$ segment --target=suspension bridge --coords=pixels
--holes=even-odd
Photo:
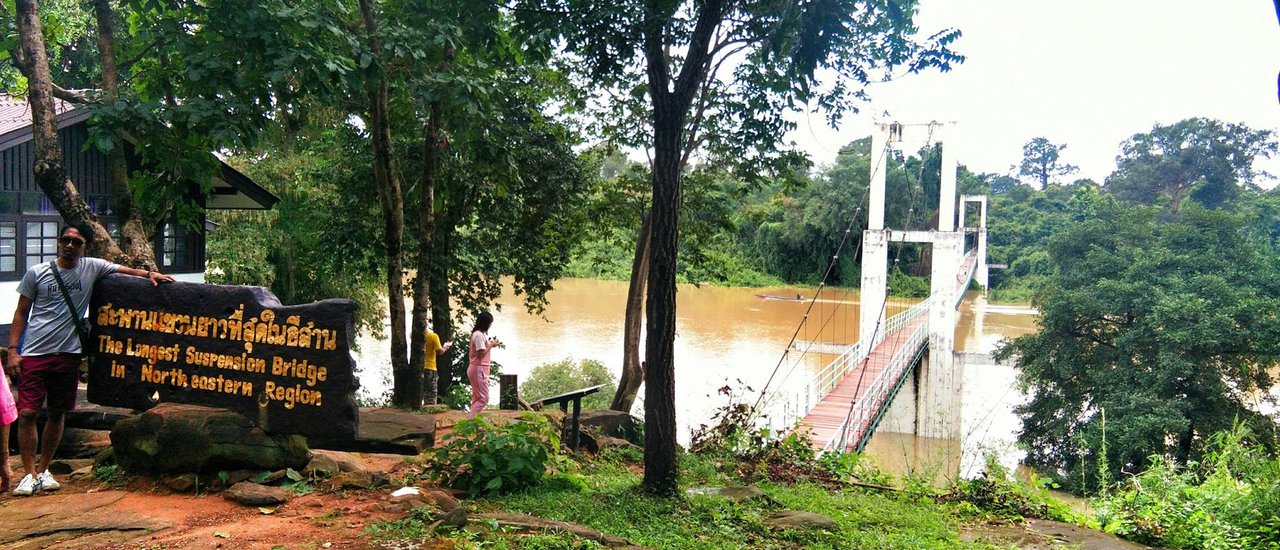
[[[953,394],[958,393],[963,365],[955,352],[956,311],[972,281],[986,288],[988,281],[986,254],[987,196],[956,194],[957,161],[954,147],[942,147],[937,226],[926,229],[890,229],[885,226],[886,162],[891,144],[902,141],[902,124],[878,124],[872,136],[872,162],[867,199],[867,226],[860,241],[861,277],[857,331],[858,339],[852,343],[822,341],[835,317],[850,314],[835,307],[829,315],[813,308],[822,302],[825,280],[778,365],[791,367],[784,378],[790,379],[797,370],[803,373],[798,383],[772,385],[773,376],[762,393],[761,412],[779,433],[798,425],[816,449],[827,451],[862,451],[903,386],[914,383],[916,435],[958,439],[961,418]],[[885,316],[889,306],[888,272],[890,244],[898,245],[899,256],[904,243],[926,244],[931,248],[930,296],[892,316]],[[926,146],[943,145],[948,137],[954,138],[954,125],[933,122],[922,126],[927,128]],[[815,337],[804,339],[797,337],[806,324],[820,324]],[[919,197],[912,196],[905,225],[909,226]],[[972,226],[966,208],[976,205]],[[800,368],[820,357],[817,368]]]

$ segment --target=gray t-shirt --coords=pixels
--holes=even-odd
[[[40,356],[61,353],[81,353],[81,347],[73,318],[67,310],[67,304],[47,261],[33,267],[26,272],[18,286],[19,294],[31,300],[32,306],[20,352],[21,356]],[[100,278],[117,271],[121,266],[98,258],[82,257],[72,269],[58,268],[78,315],[85,316],[95,282]]]

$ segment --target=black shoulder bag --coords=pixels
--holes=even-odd
[[[81,345],[83,357],[87,359],[90,354],[90,340],[88,327],[85,325],[85,321],[78,310],[75,306],[70,296],[66,286],[60,275],[56,260],[50,262],[51,270],[71,314],[78,334]]]

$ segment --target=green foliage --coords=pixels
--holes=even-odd
[[[1026,143],[1023,148],[1023,159],[1019,167],[1019,175],[1028,177],[1042,189],[1046,188],[1052,183],[1057,183],[1057,177],[1069,175],[1078,171],[1078,167],[1061,162],[1060,156],[1062,150],[1066,149],[1066,144],[1055,144],[1043,137],[1036,137]]]
[[[95,465],[92,470],[94,478],[98,480],[105,485],[110,486],[122,486],[128,479],[128,474],[117,464],[107,464]]]
[[[574,522],[611,535],[620,536],[644,547],[706,549],[729,548],[808,548],[933,549],[974,548],[973,544],[960,542],[956,534],[958,523],[957,506],[902,493],[890,494],[845,488],[834,488],[805,482],[777,485],[767,482],[757,484],[770,498],[738,502],[712,496],[687,493],[682,499],[654,498],[636,489],[641,477],[625,464],[595,460],[581,464],[585,486],[546,482],[527,491],[492,496],[476,504],[483,510],[491,506],[513,513],[525,513],[554,520]],[[682,489],[742,485],[724,456],[688,453],[681,456]],[[833,518],[839,526],[835,531],[777,531],[766,528],[761,520],[779,509],[807,510]],[[497,544],[493,537],[486,537],[486,544]]]
[[[1130,478],[1112,494],[1093,501],[1097,524],[1109,531],[1146,544],[1177,549],[1240,550],[1270,550],[1280,547],[1280,460],[1242,425],[1237,425],[1233,430],[1214,434],[1201,461],[1193,461],[1183,468],[1164,457],[1153,456],[1146,471]]]
[[[582,399],[582,408],[608,408],[616,387],[613,377],[603,363],[589,358],[575,362],[572,358],[553,363],[548,363],[534,367],[529,376],[520,386],[521,396],[530,402],[591,386],[604,385],[599,391]]]
[[[515,491],[537,484],[545,475],[548,463],[559,451],[559,433],[542,415],[527,413],[518,421],[495,427],[482,417],[461,421],[455,426],[444,445],[435,450],[430,475],[440,483],[476,495]]]
[[[1107,410],[1107,477],[1117,480],[1122,472],[1138,469],[1150,455],[1170,456],[1180,463],[1200,458],[1206,435],[1228,429],[1237,417],[1252,427],[1271,425],[1244,401],[1246,394],[1268,391],[1274,382],[1265,370],[1280,361],[1280,320],[1272,312],[1280,310],[1280,255],[1259,235],[1250,219],[1188,206],[1179,215],[1161,220],[1158,209],[1130,207],[1108,197],[1094,197],[1073,213],[1073,220],[1048,241],[1053,271],[1036,303],[1042,314],[1039,333],[1019,338],[999,351],[1003,357],[1015,357],[1030,400],[1018,410],[1025,424],[1018,440],[1029,448],[1028,463],[1053,474],[1074,490],[1097,491],[1096,469],[1102,436],[1100,410]],[[1079,441],[1085,441],[1085,453],[1078,452]]]
[[[921,277],[908,275],[898,270],[892,270],[889,274],[888,280],[889,292],[891,296],[903,297],[920,298],[929,296],[931,292],[931,283],[928,277]]]
[[[1049,482],[1034,475],[1029,486],[1016,479],[1009,470],[1000,463],[997,456],[991,454],[986,457],[986,467],[981,477],[960,481],[941,499],[945,501],[963,501],[976,506],[985,513],[998,519],[1018,521],[1028,518],[1041,518],[1072,522],[1075,516],[1066,505],[1049,497],[1047,493]]]
[[[1266,159],[1277,152],[1277,144],[1274,133],[1269,130],[1253,130],[1244,125],[1203,118],[1189,118],[1167,126],[1156,123],[1150,132],[1135,134],[1122,145],[1122,152],[1117,158],[1117,170],[1106,180],[1106,186],[1119,197],[1132,203],[1165,206],[1170,212],[1177,213],[1187,197],[1207,208],[1218,208],[1234,201],[1245,190],[1255,190],[1263,175],[1253,167],[1255,159]]]
[[[304,145],[286,151],[272,149],[254,163],[236,162],[246,174],[261,182],[281,199],[271,211],[210,211],[209,218],[220,226],[208,236],[208,279],[211,283],[268,286],[284,304],[307,303],[329,298],[354,298],[360,306],[356,311],[357,329],[381,335],[386,309],[385,297],[380,292],[386,269],[380,253],[380,226],[376,194],[367,176],[370,166],[358,152],[362,145],[355,128],[343,125],[339,130],[322,132]]]

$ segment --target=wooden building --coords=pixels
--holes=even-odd
[[[32,167],[34,154],[30,107],[25,100],[0,93],[0,322],[6,325],[17,301],[16,285],[29,267],[56,258],[58,233],[64,222],[35,181]],[[59,137],[63,149],[65,170],[102,224],[118,239],[120,223],[111,207],[111,183],[106,156],[93,147],[87,147],[89,108],[55,100]],[[202,222],[202,231],[194,231],[172,219],[158,229],[153,244],[158,270],[185,281],[204,282],[205,233],[209,228]],[[280,199],[225,163],[220,163],[212,195],[203,199],[205,209],[269,209]]]

